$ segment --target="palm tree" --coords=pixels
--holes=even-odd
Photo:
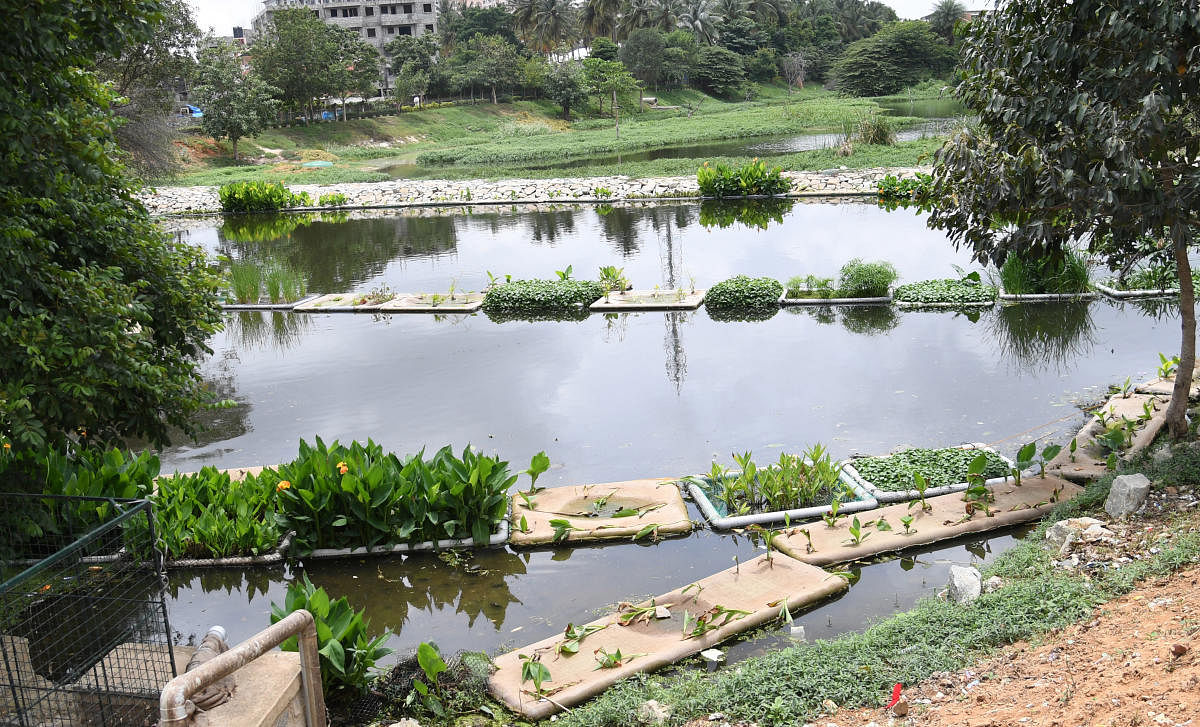
[[[957,0],[940,0],[934,6],[929,21],[932,30],[944,39],[947,43],[952,44],[954,39],[954,27],[963,17],[965,13],[965,7]]]
[[[673,30],[677,27],[679,14],[681,9],[678,0],[650,0],[650,6],[649,27],[655,28],[665,33]]]
[[[679,26],[689,30],[699,38],[711,44],[715,41],[717,29],[720,19],[715,0],[687,0],[679,15]]]
[[[440,54],[444,57],[448,57],[452,54],[456,41],[454,30],[455,21],[461,14],[452,0],[438,0],[436,10],[436,16],[438,20],[437,27]]]
[[[583,30],[592,37],[607,36],[611,38],[615,37],[620,6],[620,0],[586,0],[581,12],[580,23]]]
[[[571,0],[534,0],[536,4],[536,11],[534,19],[534,44],[542,53],[547,53],[572,39],[574,35],[575,23],[575,10]]]
[[[748,12],[747,4],[746,0],[716,0],[715,11],[726,22],[745,16]]]
[[[749,0],[748,5],[749,10],[755,14],[760,21],[767,21],[773,18],[777,24],[781,25],[785,23],[787,15],[787,0]]]
[[[651,0],[628,0],[623,9],[618,25],[618,29],[622,38],[627,37],[635,30],[649,26],[652,13]]]
[[[538,0],[510,0],[509,9],[513,16],[514,24],[519,35],[526,45],[531,45],[536,31],[538,13],[540,8]]]

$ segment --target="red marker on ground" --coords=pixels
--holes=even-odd
[[[890,709],[895,706],[901,697],[902,689],[902,683],[896,683],[893,688],[891,701],[886,705],[885,709]]]

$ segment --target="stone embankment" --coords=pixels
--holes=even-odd
[[[346,208],[397,207],[431,205],[612,201],[639,199],[700,197],[695,176],[634,179],[623,176],[608,177],[486,181],[402,180],[368,183],[346,183],[327,185],[288,185],[294,192],[307,191],[314,200],[323,194],[340,193],[347,198]],[[874,194],[879,181],[888,174],[906,178],[918,172],[928,172],[929,168],[873,168],[851,170],[843,169],[809,172],[785,172],[793,182],[792,196],[824,196],[844,194]],[[220,212],[216,186],[161,187],[141,197],[152,214],[165,215]]]

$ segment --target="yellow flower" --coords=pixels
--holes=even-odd
[[[349,468],[343,460],[337,464],[338,473],[343,475],[347,473]]]
[[[3,445],[3,449],[7,450],[11,450],[11,444],[7,442],[6,441]]]
[[[277,492],[287,489],[291,487],[290,481],[285,480],[281,480],[276,487]]]

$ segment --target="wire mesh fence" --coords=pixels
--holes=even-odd
[[[161,554],[156,547],[152,513],[148,501],[0,493],[0,725],[27,727],[147,725],[155,721],[159,691],[176,673],[165,600],[165,577]]]

